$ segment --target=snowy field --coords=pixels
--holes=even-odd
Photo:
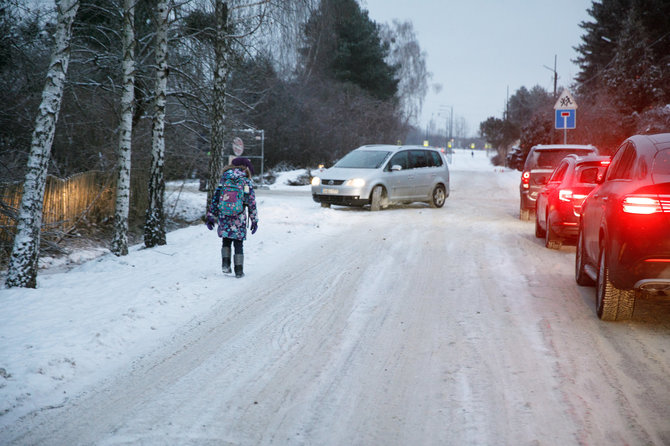
[[[309,186],[290,186],[285,183],[305,171],[284,172],[269,189],[286,194],[257,193],[260,220],[258,232],[245,241],[245,278],[238,280],[230,277],[223,290],[214,280],[220,273],[220,239],[202,223],[172,232],[167,235],[167,245],[151,249],[134,246],[126,257],[116,257],[105,250],[78,251],[63,259],[41,258],[37,289],[0,289],[0,428],[31,412],[64,404],[72,397],[153,348],[180,327],[204,314],[229,296],[243,293],[249,282],[282,265],[284,251],[298,249],[357,221],[351,214],[324,209],[312,201]],[[198,222],[204,208],[205,193],[199,192],[197,181],[168,184],[165,209],[188,221]],[[450,166],[451,171],[495,171],[484,152],[457,151]],[[519,173],[514,170],[503,173],[512,188],[517,184]]]

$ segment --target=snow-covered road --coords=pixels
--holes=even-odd
[[[319,209],[307,192],[259,191],[261,229],[286,236],[247,242],[247,276],[240,280],[219,275],[217,261],[191,278],[203,284],[188,287],[224,296],[126,366],[118,366],[114,373],[51,410],[40,410],[0,429],[1,444],[196,445],[302,444],[307,445],[579,445],[670,444],[670,308],[663,301],[643,301],[632,322],[604,323],[595,317],[593,289],[577,287],[573,278],[574,246],[550,251],[534,237],[532,224],[518,221],[518,172],[497,173],[492,170],[452,170],[452,191],[443,210],[419,204],[397,207],[377,213],[345,208]],[[199,251],[193,257],[218,259],[218,244],[205,249],[197,238],[211,236],[200,227],[188,233]]]

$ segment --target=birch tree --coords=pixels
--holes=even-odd
[[[118,148],[116,197],[114,221],[114,235],[110,249],[116,256],[127,255],[128,251],[128,220],[130,200],[131,141],[134,104],[134,81],[135,69],[134,52],[135,46],[134,23],[134,10],[136,0],[124,0],[124,22],[122,38],[123,48],[123,89],[121,101],[121,116],[119,128],[119,139]]]
[[[64,85],[69,63],[72,26],[79,4],[79,0],[56,0],[57,15],[54,48],[33,132],[30,152],[17,225],[17,231],[9,264],[6,285],[10,287],[25,287],[36,288],[36,283],[44,196],[49,159],[62,99]]]
[[[148,188],[149,194],[149,200],[144,229],[144,240],[146,248],[166,244],[166,236],[164,216],[164,191],[165,187],[164,172],[165,140],[164,136],[167,80],[168,74],[167,54],[168,0],[159,0],[156,9],[156,43],[155,47],[156,61],[155,108],[152,124],[152,157],[151,170]]]
[[[215,58],[214,62],[212,112],[210,163],[209,167],[207,204],[210,203],[215,188],[225,164],[224,157],[226,114],[226,88],[230,69],[229,60],[231,48],[228,33],[229,10],[228,2],[221,0],[216,0],[215,7],[215,33],[214,50]]]

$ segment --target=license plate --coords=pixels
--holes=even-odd
[[[334,195],[339,194],[339,192],[337,189],[323,188],[322,191],[323,194],[327,194]]]

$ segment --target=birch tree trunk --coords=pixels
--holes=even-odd
[[[215,8],[216,24],[216,34],[214,47],[215,55],[215,61],[213,85],[212,121],[211,130],[211,142],[207,204],[209,204],[225,164],[224,155],[226,115],[226,100],[225,96],[229,71],[229,61],[230,43],[228,37],[228,17],[229,13],[228,2],[221,0],[216,0]]]
[[[136,0],[124,0],[124,27],[122,35],[123,45],[123,89],[121,101],[121,116],[119,128],[119,135],[117,169],[117,182],[114,224],[114,235],[110,248],[111,252],[118,256],[128,254],[128,221],[130,197],[131,140],[132,134],[132,124],[134,101],[134,80],[135,70],[134,51],[135,47],[134,24],[134,9]]]
[[[166,236],[164,216],[164,192],[165,188],[164,175],[164,157],[165,149],[164,128],[167,80],[168,73],[167,54],[168,0],[159,0],[156,9],[156,73],[155,96],[155,110],[152,125],[152,160],[150,178],[148,187],[149,199],[144,228],[144,240],[146,248],[166,244]]]
[[[49,159],[62,99],[64,85],[69,63],[72,26],[79,4],[79,0],[57,0],[56,5],[58,14],[55,35],[55,44],[33,132],[30,152],[17,225],[17,231],[9,264],[6,285],[10,287],[26,287],[35,288],[37,275],[44,196]]]

